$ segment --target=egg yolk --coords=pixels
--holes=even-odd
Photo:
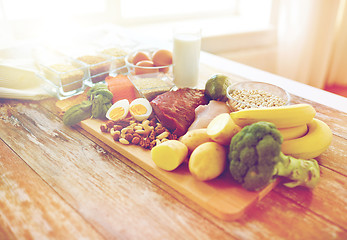
[[[135,115],[142,115],[146,113],[147,113],[147,108],[144,106],[140,104],[136,104],[136,105],[131,106],[130,111]]]
[[[117,107],[113,109],[112,109],[109,114],[109,117],[113,120],[117,120],[124,116],[125,112],[124,108],[122,107]]]

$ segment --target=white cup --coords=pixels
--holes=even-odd
[[[173,52],[173,70],[174,82],[177,87],[181,88],[185,87],[189,87],[193,88],[197,85],[199,77],[200,54],[201,44],[201,28],[177,28],[174,30],[173,43],[174,41]]]

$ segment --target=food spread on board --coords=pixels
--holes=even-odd
[[[298,186],[313,188],[318,184],[320,177],[319,164],[315,159],[328,148],[332,140],[332,133],[328,125],[316,118],[316,112],[312,105],[301,103],[291,105],[287,99],[283,99],[275,93],[261,89],[229,89],[233,82],[228,76],[218,73],[208,78],[204,89],[188,88],[167,89],[147,99],[127,75],[107,76],[104,82],[98,82],[87,91],[87,99],[67,110],[62,118],[67,127],[89,118],[97,118],[102,120],[100,127],[101,134],[110,134],[114,141],[126,145],[135,145],[150,152],[151,159],[161,171],[174,171],[185,162],[192,177],[199,181],[209,181],[217,178],[227,170],[232,178],[227,180],[240,184],[247,191],[260,191],[280,176],[284,186],[292,188]],[[166,50],[160,50],[151,55],[141,52],[135,53],[131,60],[134,65],[144,62],[159,66],[172,64],[171,54]],[[134,74],[141,74],[140,70]]]

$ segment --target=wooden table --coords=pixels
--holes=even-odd
[[[295,95],[291,90],[292,103],[308,103],[313,105],[317,111],[316,117],[327,123],[333,131],[333,140],[329,149],[317,158],[321,166],[321,183],[312,191],[302,188],[289,189],[279,185],[242,217],[235,221],[223,221],[211,215],[200,207],[77,126],[73,128],[64,126],[55,104],[57,100],[53,98],[40,101],[31,101],[0,99],[0,239],[238,239],[347,239],[347,153],[347,113]],[[267,73],[207,54],[203,54],[201,68],[201,85],[212,74],[221,72],[231,76],[244,77],[256,76],[251,80],[270,81],[302,91],[301,85]],[[346,104],[345,100],[328,94],[330,101],[336,99]]]

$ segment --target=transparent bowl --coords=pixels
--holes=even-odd
[[[132,63],[132,61],[134,57],[138,52],[142,52],[145,53],[151,58],[155,51],[160,50],[158,49],[139,49],[130,53],[125,57],[125,61],[128,68],[130,74],[134,75],[151,74],[155,74],[159,73],[170,75],[172,75],[172,64],[163,66],[154,66],[152,67],[138,66]]]
[[[95,53],[97,54],[88,54],[77,57],[76,60],[77,60],[84,63],[88,68],[90,73],[90,81],[86,84],[90,86],[91,86],[99,82],[104,81],[107,76],[109,75],[110,71],[112,71],[112,64],[114,60],[112,57],[106,55]]]
[[[77,61],[72,58],[59,54],[46,48],[36,48],[35,51],[35,62],[38,69],[37,76],[43,80],[48,83],[46,90],[60,99],[63,99],[83,92],[86,86],[85,85],[86,81],[88,81],[90,77],[88,69],[84,64]]]
[[[112,63],[112,71],[109,73],[114,75],[121,74],[126,74],[128,73],[128,69],[126,65],[125,58],[128,54],[128,49],[123,47],[117,46],[110,46],[110,47],[102,49],[104,50],[99,51],[103,54],[110,56],[114,59]]]
[[[272,107],[290,105],[290,97],[289,93],[285,90],[275,85],[267,83],[262,82],[248,81],[243,81],[232,84],[228,87],[226,92],[228,99],[227,103],[232,111],[236,111],[244,109],[264,107]]]

